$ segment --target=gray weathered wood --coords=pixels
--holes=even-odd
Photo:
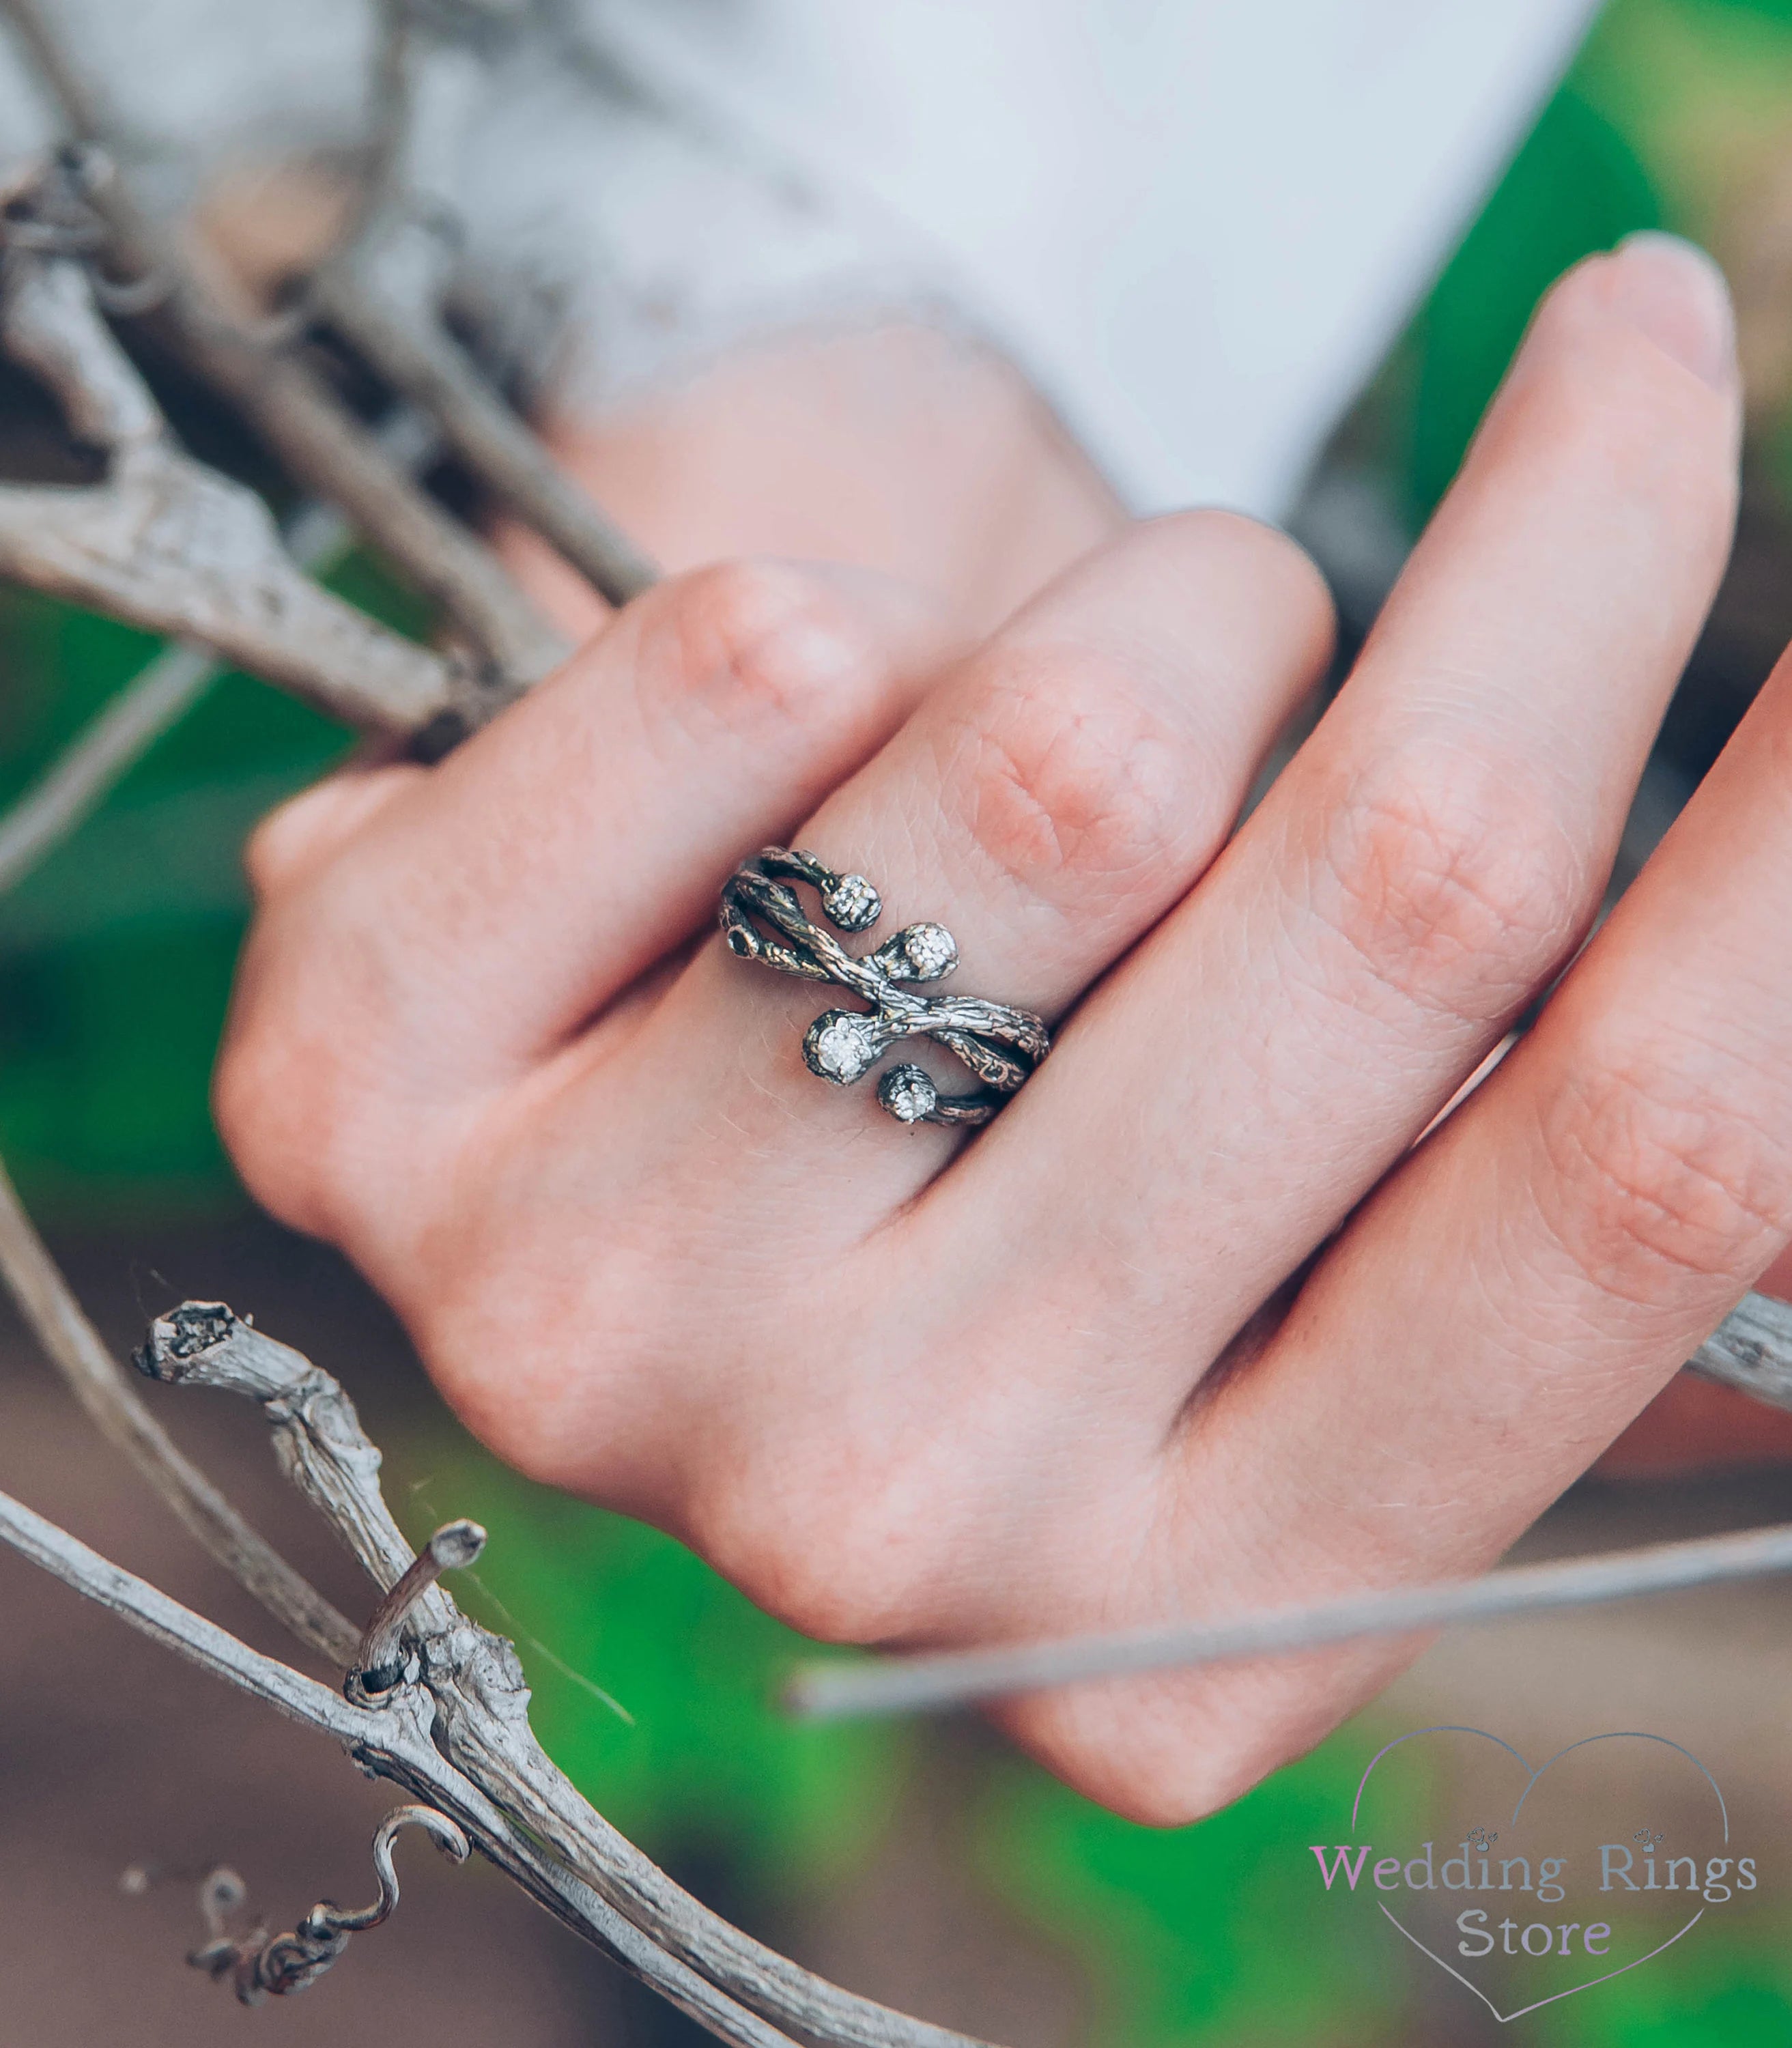
[[[148,287],[152,316],[200,375],[239,410],[307,489],[334,503],[428,597],[436,602],[495,673],[492,708],[552,669],[568,652],[568,644],[488,546],[439,506],[390,458],[317,374],[288,347],[246,326],[217,301],[187,262],[176,237],[139,199],[114,140],[115,128],[94,84],[35,0],[4,0],[3,10],[33,72],[61,117],[68,143],[95,148],[105,158],[107,176],[90,180],[81,199],[110,233],[113,255]],[[390,716],[376,722],[388,729],[398,722]]]
[[[211,650],[189,642],[165,646],[77,735],[0,817],[0,894],[13,887],[89,818],[135,762],[198,701],[227,668]],[[309,500],[300,506],[281,529],[287,549],[299,568],[314,573],[332,567],[353,544],[353,531],[334,507]],[[408,407],[397,409],[378,430],[382,447],[410,469],[422,466],[440,445],[433,429]]]
[[[966,2036],[892,2011],[816,1977],[733,1926],[683,1890],[590,1805],[541,1748],[528,1721],[529,1694],[512,1645],[467,1619],[441,1585],[433,1584],[417,1598],[406,1633],[415,1679],[435,1700],[438,1740],[452,1761],[598,1894],[666,1951],[777,2024],[855,2048],[968,2048]],[[416,1557],[379,1491],[380,1454],[362,1431],[352,1403],[331,1374],[216,1303],[188,1302],[154,1321],[137,1360],[141,1370],[168,1383],[231,1392],[256,1400],[267,1418],[280,1468],[350,1546],[382,1592],[396,1584]]]
[[[94,1425],[134,1466],[204,1549],[299,1639],[342,1669],[353,1659],[360,1633],[257,1532],[169,1437],[94,1328],[24,1210],[10,1177],[0,1165],[0,1274],[22,1314]]]
[[[1766,1404],[1792,1410],[1792,1306],[1758,1293],[1750,1293],[1689,1362],[1688,1370],[1701,1377],[1732,1388]]]
[[[259,1652],[97,1553],[7,1495],[0,1492],[0,1540],[149,1637],[301,1724],[333,1737],[367,1775],[395,1782],[458,1823],[480,1852],[562,1920],[735,2048],[790,2048],[789,2037],[742,2007],[687,1965],[664,1951],[517,1828],[483,1789],[456,1769],[430,1738],[435,1710],[428,1693],[415,1685],[398,1688],[378,1709],[360,1706]]]
[[[77,433],[109,456],[106,479],[91,486],[0,484],[0,575],[175,638],[197,641],[359,727],[406,734],[458,708],[469,692],[444,657],[401,638],[315,584],[295,565],[260,497],[191,460],[175,445],[148,391],[95,310],[84,270],[71,258],[14,248],[0,266],[0,333],[11,356],[51,383]]]

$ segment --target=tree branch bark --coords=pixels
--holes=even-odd
[[[395,388],[432,417],[466,466],[501,502],[545,540],[610,603],[620,607],[656,580],[656,569],[549,456],[526,424],[483,375],[443,324],[452,260],[437,223],[453,207],[449,181],[480,64],[440,16],[425,24],[403,0],[382,0],[385,27],[372,95],[377,111],[362,201],[336,253],[313,272],[305,300]]]
[[[94,487],[0,485],[0,574],[177,638],[196,640],[359,727],[405,734],[461,708],[472,694],[441,656],[395,635],[301,575],[285,551],[266,507],[255,494],[192,461],[175,446],[150,394],[97,314],[84,273],[72,259],[13,247],[0,268],[0,326],[9,354],[51,384],[80,437],[108,454],[110,475]]]
[[[153,1417],[83,1311],[23,1208],[10,1177],[0,1166],[0,1274],[51,1361],[100,1433],[131,1462],[204,1550],[298,1639],[340,1670],[354,1661],[361,1633],[272,1548],[178,1449]]]
[[[197,702],[224,670],[211,650],[181,643],[165,649],[102,711],[0,819],[0,894],[11,888],[79,827],[134,764]]]
[[[382,285],[376,262],[366,258],[327,270],[316,282],[317,304],[336,328],[398,390],[429,412],[461,458],[502,503],[556,549],[608,603],[619,607],[655,582],[658,572],[545,451],[539,440],[484,379],[434,316],[409,311]]]
[[[816,1666],[795,1679],[786,1697],[795,1712],[813,1720],[938,1711],[1054,1687],[1172,1668],[1190,1669],[1251,1657],[1287,1654],[1369,1637],[1399,1635],[1769,1575],[1792,1569],[1792,1523],[1731,1535],[1640,1548],[1612,1554],[1496,1572],[1474,1581],[1374,1592],[1312,1607],[1249,1615],[1221,1623],[1183,1623],[1039,1643],[929,1655],[855,1666]]]
[[[538,679],[564,659],[569,648],[487,547],[421,492],[312,370],[291,353],[269,347],[218,306],[186,263],[173,236],[133,196],[126,170],[112,152],[114,124],[34,0],[5,0],[5,7],[33,69],[60,113],[72,142],[107,153],[110,174],[93,180],[83,197],[110,232],[115,254],[137,277],[155,286],[154,316],[198,372],[245,416],[308,491],[334,502],[460,630],[493,666],[500,699]]]
[[[0,818],[0,894],[16,885],[80,826],[139,758],[200,700],[226,669],[211,649],[179,642],[165,649],[104,708]],[[334,507],[310,500],[299,509],[284,529],[285,547],[298,566],[311,572],[326,572],[353,545],[353,532]],[[439,444],[433,430],[416,413],[404,409],[380,429],[382,444],[412,470],[428,461]]]
[[[1701,1377],[1728,1387],[1768,1405],[1792,1410],[1792,1305],[1751,1291],[1690,1360],[1686,1369]]]
[[[410,1611],[404,1639],[412,1653],[406,1668],[435,1699],[437,1742],[453,1763],[632,1924],[735,1999],[778,2024],[850,2048],[981,2048],[954,2031],[900,2015],[816,1977],[735,1928],[687,1893],[592,1807],[541,1747],[528,1721],[529,1693],[513,1645],[467,1619],[440,1584],[426,1588]],[[230,1391],[258,1401],[268,1419],[280,1468],[347,1543],[383,1593],[411,1567],[416,1555],[390,1514],[379,1488],[380,1453],[363,1433],[351,1401],[328,1371],[239,1318],[223,1303],[187,1302],[153,1323],[136,1361],[141,1371],[174,1383]]]
[[[519,1830],[484,1790],[454,1767],[430,1740],[433,1711],[428,1696],[414,1685],[403,1688],[378,1709],[359,1707],[249,1646],[103,1557],[7,1495],[0,1492],[0,1541],[159,1643],[296,1721],[335,1739],[363,1771],[396,1782],[458,1822],[482,1853],[573,1930],[592,1942],[733,2048],[793,2048],[788,2037],[735,2002],[694,1971],[660,1949]]]

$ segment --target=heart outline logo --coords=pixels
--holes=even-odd
[[[1351,1833],[1356,1834],[1363,1798],[1371,1775],[1383,1759],[1406,1743],[1431,1734],[1471,1735],[1491,1743],[1507,1754],[1526,1775],[1526,1782],[1513,1809],[1510,1825],[1515,1825],[1533,1790],[1554,1764],[1575,1751],[1600,1743],[1616,1740],[1642,1740],[1661,1744],[1689,1761],[1708,1782],[1717,1804],[1724,1845],[1728,1845],[1730,1832],[1727,1805],[1713,1776],[1701,1759],[1680,1744],[1645,1731],[1610,1731],[1565,1745],[1536,1767],[1514,1746],[1487,1730],[1464,1724],[1438,1724],[1410,1732],[1387,1743],[1367,1762],[1359,1782],[1351,1814]],[[1705,1916],[1703,1906],[1675,1933],[1646,1954],[1591,1979],[1507,2013],[1502,2012],[1483,1990],[1417,1937],[1383,1903],[1376,1901],[1379,1910],[1406,1940],[1480,2000],[1503,2025],[1640,1967],[1677,1943]]]

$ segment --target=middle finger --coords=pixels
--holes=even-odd
[[[1053,1017],[1179,898],[1222,844],[1265,749],[1323,667],[1329,647],[1330,605],[1317,575],[1291,543],[1241,518],[1202,513],[1145,525],[1060,580],[932,695],[902,731],[802,828],[799,841],[838,871],[866,873],[887,906],[876,933],[847,947],[858,952],[913,920],[949,925],[962,960],[949,988]],[[836,1244],[855,1242],[925,1184],[950,1154],[956,1135],[930,1126],[903,1128],[879,1109],[873,1078],[831,1088],[805,1068],[804,1029],[818,1013],[857,999],[739,960],[716,943],[696,960],[621,1062],[594,1076],[612,1159],[677,1199],[688,1236],[705,1200],[732,1243],[747,1199],[778,1204],[777,1226]],[[676,1120],[656,1107],[677,1100]]]
[[[1726,295],[1716,270],[1688,246],[1648,237],[1574,271],[1550,297],[1449,497],[1411,561],[1356,671],[1317,731],[1200,887],[1080,1012],[1049,1063],[914,1222],[909,1249],[999,1271],[1007,1247],[1022,1243],[1034,1309],[1039,1273],[1097,1328],[1102,1305],[1128,1316],[1123,1379],[1169,1413],[1185,1398],[1192,1363],[1211,1357],[1400,1155],[1573,947],[1598,902],[1635,778],[1720,575],[1732,525],[1739,401]],[[1100,1250],[1115,1241],[1151,1247],[1146,1272]]]

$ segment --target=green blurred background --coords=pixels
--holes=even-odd
[[[519,1635],[549,1748],[619,1823],[731,1909],[775,1930],[875,1863],[928,1773],[950,1789],[942,1834],[972,1891],[1038,1937],[1078,1987],[1073,2038],[1127,2048],[1476,2038],[1392,1950],[1322,1906],[1298,1845],[1337,1837],[1357,1775],[1383,1732],[1371,1716],[1200,1827],[1156,1834],[1104,1816],[987,1740],[862,1730],[795,1731],[767,1703],[798,1646],[676,1546],[647,1530],[525,1485],[421,1406],[409,1441],[388,1445],[412,1524],[472,1512],[494,1534],[472,1604]],[[1701,774],[1792,626],[1786,585],[1792,470],[1792,0],[1616,0],[1387,365],[1337,435],[1310,502],[1348,480],[1379,556],[1352,565],[1360,625],[1404,543],[1441,495],[1542,289],[1575,258],[1644,226],[1685,231],[1720,254],[1736,285],[1750,391],[1747,497],[1736,565],[1665,734],[1661,771],[1682,789]],[[238,850],[251,820],[345,754],[347,735],[278,692],[229,677],[134,770],[93,822],[0,905],[0,1143],[36,1213],[64,1236],[130,1244],[135,1234],[229,1228],[246,1206],[208,1123],[206,1084],[246,913]],[[1792,2038],[1792,1959],[1766,1922],[1665,1971],[1639,1973],[1526,2022],[1534,2038],[1592,2048]],[[154,650],[141,635],[29,595],[0,592],[0,797],[21,789]],[[371,563],[355,560],[334,580],[343,592],[401,623],[423,623]],[[681,2038],[630,2007],[641,2039]],[[1325,556],[1327,517],[1296,521]]]

